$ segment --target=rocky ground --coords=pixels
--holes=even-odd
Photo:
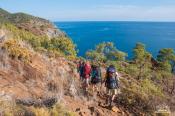
[[[31,62],[27,64],[17,59],[13,59],[9,58],[8,54],[2,49],[0,51],[0,97],[14,102],[17,104],[21,104],[28,107],[32,106],[39,107],[50,107],[57,103],[63,103],[67,109],[74,112],[78,115],[83,116],[91,116],[89,115],[98,116],[104,116],[111,115],[109,116],[124,115],[130,115],[126,112],[124,112],[122,108],[116,106],[113,110],[110,109],[104,105],[105,99],[103,93],[100,95],[94,95],[97,93],[94,93],[88,97],[84,96],[80,81],[78,75],[76,71],[76,64],[72,61],[70,61],[62,57],[55,59],[49,58],[43,54],[39,54],[31,50],[32,54]]]

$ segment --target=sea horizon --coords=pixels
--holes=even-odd
[[[174,21],[165,21],[167,20],[157,21],[159,20],[155,21],[153,20],[151,21],[147,20],[149,21],[143,20],[144,21],[140,20],[59,20],[61,21],[57,20],[49,20],[53,23],[64,22],[136,22],[140,23],[138,22],[143,23],[175,23],[175,19]]]
[[[65,32],[74,42],[79,50],[78,56],[85,56],[85,52],[90,49],[94,49],[96,44],[103,42],[107,42],[109,41],[114,43],[118,49],[127,53],[128,53],[128,57],[129,59],[133,57],[133,55],[132,51],[136,43],[140,42],[146,45],[146,50],[148,50],[155,58],[157,55],[159,50],[163,48],[171,48],[175,49],[175,22],[167,22],[135,21],[67,21],[69,22],[63,21],[54,22],[58,28],[59,28]],[[90,45],[87,45],[87,41],[88,43]]]

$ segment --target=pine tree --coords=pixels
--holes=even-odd
[[[150,71],[152,64],[151,66],[151,61],[152,55],[148,52],[146,51],[145,46],[145,45],[141,43],[137,43],[136,46],[133,51],[134,51],[134,57],[133,59],[135,63],[137,68],[138,68],[138,74],[137,79],[139,80],[144,76],[148,75]]]

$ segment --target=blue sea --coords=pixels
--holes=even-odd
[[[146,50],[147,50],[152,53],[155,58],[159,50],[163,48],[171,48],[175,49],[175,22],[123,22],[119,21],[113,22],[96,22],[91,21],[89,22],[55,22],[56,26],[65,32],[74,42],[77,46],[77,50],[78,48],[79,50],[78,56],[85,56],[86,51],[90,49],[94,49],[97,44],[101,42],[114,42],[116,47],[120,50],[125,52],[128,53],[128,58],[132,58],[133,49],[138,41],[145,44],[146,46]]]

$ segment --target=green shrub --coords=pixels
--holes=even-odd
[[[66,56],[70,57],[75,58],[77,54],[76,47],[76,46],[71,39],[65,37],[51,38],[51,39],[46,36],[39,36],[35,35],[30,32],[23,30],[19,29],[13,25],[8,23],[7,23],[3,25],[3,29],[4,28],[8,30],[12,33],[14,39],[16,39],[20,40],[25,41],[30,44],[33,48],[34,50],[38,50],[38,48],[43,48],[50,52],[52,49],[54,54],[55,52],[56,54],[57,56],[57,53],[62,53]],[[54,51],[59,51],[57,52]]]
[[[107,61],[124,61],[126,56],[127,56],[127,54],[121,51],[117,50],[117,49],[114,45],[114,43],[110,42],[104,42],[99,44],[98,44],[95,49],[96,50],[90,50],[86,52],[86,57],[91,60],[94,60],[102,62]]]
[[[164,94],[161,89],[162,88],[157,87],[151,80],[146,79],[139,82],[138,82],[134,79],[132,79],[126,80],[125,79],[121,80],[122,84],[124,84],[124,88],[121,89],[121,95],[119,95],[118,100],[119,102],[130,109],[130,111],[134,111],[134,109],[137,109],[139,111],[134,113],[138,114],[136,113],[140,112],[149,113],[154,113],[155,109],[156,106],[162,103],[163,103],[164,95]]]
[[[76,56],[76,54],[75,47],[76,47],[73,43],[71,39],[65,38],[55,38],[51,39],[50,45],[51,44],[52,45],[51,48],[54,47],[52,48],[58,49],[63,52],[66,56]]]

